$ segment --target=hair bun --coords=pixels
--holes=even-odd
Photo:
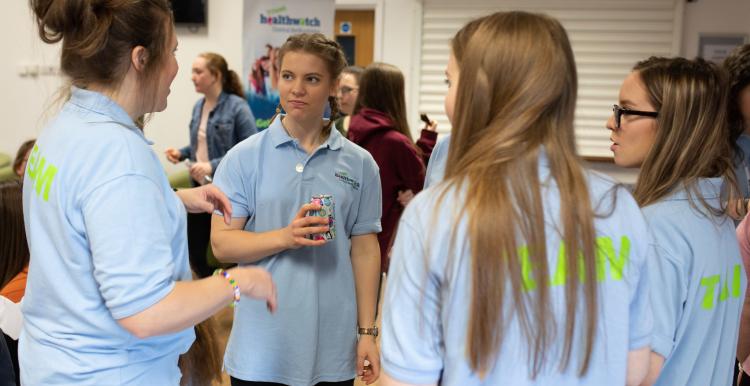
[[[111,2],[107,0],[30,0],[31,8],[36,16],[40,38],[47,43],[55,43],[72,34],[89,37],[93,41],[106,41],[106,32],[112,20]]]

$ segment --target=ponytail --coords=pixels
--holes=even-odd
[[[227,69],[225,73],[223,74],[222,79],[223,84],[221,89],[225,92],[236,95],[244,99],[244,94],[242,85],[240,79],[238,75],[234,70]]]

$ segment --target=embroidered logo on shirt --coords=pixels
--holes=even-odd
[[[50,188],[58,171],[57,167],[47,161],[41,154],[38,145],[35,145],[29,157],[27,165],[27,175],[34,187],[36,194],[41,197],[44,201],[48,201]]]
[[[358,190],[360,187],[360,183],[354,179],[348,176],[348,175],[349,174],[344,171],[339,171],[335,172],[335,177],[336,177],[342,182],[351,186],[353,189]]]
[[[596,238],[596,249],[595,269],[597,282],[604,282],[607,278],[607,266],[609,266],[609,277],[613,280],[618,281],[623,279],[625,267],[630,259],[630,254],[631,244],[628,237],[622,236],[620,240],[620,248],[619,253],[615,250],[614,243],[611,237],[603,236]],[[566,247],[562,241],[558,250],[558,260],[553,274],[549,276],[549,285],[552,287],[565,285],[569,277],[567,260]],[[525,245],[519,248],[519,256],[521,263],[523,290],[530,291],[537,288],[537,284],[532,272],[533,265],[529,256],[529,248]],[[582,269],[579,273],[581,281],[584,281],[584,272]]]
[[[706,310],[711,310],[716,306],[717,291],[718,293],[718,302],[726,301],[730,297],[729,278],[728,274],[724,277],[719,274],[707,276],[702,277],[700,281],[701,287],[705,287],[706,291],[701,303],[701,307]],[[731,280],[731,297],[735,298],[739,298],[741,294],[741,284],[742,266],[737,263],[733,268],[733,274]]]

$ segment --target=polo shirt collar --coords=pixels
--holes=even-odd
[[[286,131],[281,122],[284,115],[280,113],[271,123],[267,129],[273,145],[274,147],[278,147],[286,143],[293,142],[294,140]],[[319,148],[328,148],[332,150],[338,150],[343,146],[344,138],[339,131],[332,127],[329,135],[325,142]]]

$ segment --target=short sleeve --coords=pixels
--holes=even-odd
[[[649,244],[646,253],[645,259],[640,259],[630,267],[629,279],[631,284],[630,288],[629,321],[629,350],[635,350],[650,346],[653,330],[653,315],[651,306],[649,278],[647,274],[647,261],[655,258],[655,254],[653,245]]]
[[[675,333],[683,312],[683,306],[687,297],[687,276],[681,263],[662,248],[656,245],[654,249],[655,253],[647,261],[648,276],[651,287],[660,289],[652,292],[650,297],[652,305],[654,321],[654,327],[652,339],[652,350],[667,359],[672,352],[675,342]]]
[[[351,235],[354,236],[374,233],[378,233],[382,231],[381,223],[382,205],[382,192],[378,167],[374,160],[368,156],[364,161],[363,170],[363,174],[360,200],[358,204],[357,217],[352,229]]]
[[[82,200],[82,211],[91,252],[94,276],[105,304],[115,319],[121,319],[139,313],[160,301],[174,288],[174,253],[171,248],[172,235],[169,231],[174,227],[167,208],[171,203],[164,201],[164,192],[151,180],[141,175],[126,175],[109,181],[99,186]]]
[[[424,247],[422,243],[425,239],[406,217],[415,214],[411,204],[404,213],[391,253],[391,260],[383,307],[381,358],[383,369],[387,374],[398,381],[416,384],[434,383],[439,380],[443,366],[443,347],[442,324],[440,318],[440,288],[439,279],[430,273]]]
[[[219,165],[214,176],[213,184],[223,192],[229,199],[232,205],[232,218],[249,218],[253,216],[255,212],[255,201],[253,183],[254,173],[244,174],[241,165],[240,152],[235,148],[228,152]],[[215,213],[221,215],[218,211]]]

